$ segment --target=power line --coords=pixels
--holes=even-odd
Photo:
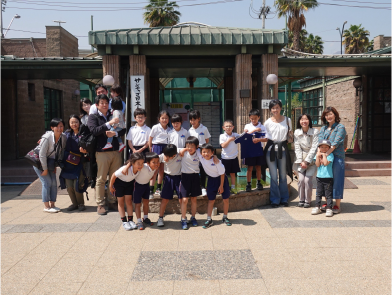
[[[15,31],[30,33],[43,34],[47,35],[45,34],[47,33],[40,32],[36,32],[23,30],[11,29],[10,29],[8,30]],[[86,37],[86,38],[89,36],[74,36],[77,37],[81,37],[79,38]]]

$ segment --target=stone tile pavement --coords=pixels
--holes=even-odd
[[[345,190],[341,214],[328,218],[323,215],[311,216],[310,209],[296,208],[298,200],[294,199],[288,208],[272,209],[265,207],[247,211],[228,213],[233,225],[228,227],[220,223],[221,215],[213,217],[215,225],[205,231],[201,226],[184,231],[179,229],[179,215],[166,215],[164,228],[150,227],[143,231],[123,231],[117,211],[111,212],[106,216],[97,216],[92,191],[85,212],[62,212],[55,214],[44,213],[42,204],[35,192],[18,196],[20,190],[2,187],[2,193],[7,196],[1,207],[1,294],[254,294],[391,294],[391,177],[349,178],[359,189]],[[61,192],[58,197],[57,206],[65,209],[70,203],[69,197]],[[200,222],[205,221],[206,215],[196,215]],[[151,214],[150,218],[156,222],[158,214]]]

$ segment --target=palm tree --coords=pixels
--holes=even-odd
[[[308,33],[306,29],[302,29],[300,32],[300,38],[299,36],[300,42],[299,51],[300,51],[304,52],[305,48],[305,43]],[[288,33],[288,41],[287,48],[292,49],[293,49],[293,33],[294,32],[290,31]]]
[[[374,40],[371,40],[367,46],[365,46],[365,48],[364,52],[369,52],[374,50]]]
[[[317,1],[318,0],[276,0],[274,4],[278,12],[278,18],[284,16],[288,17],[287,23],[289,30],[293,32],[293,49],[299,51],[300,49],[300,32],[302,28],[306,26],[306,19],[303,13],[308,10],[316,7],[319,5]]]
[[[143,15],[144,21],[145,24],[149,24],[149,27],[168,26],[173,26],[177,24],[182,13],[174,9],[179,8],[177,2],[168,2],[168,0],[150,0],[150,3],[144,7],[146,10]]]
[[[369,44],[369,40],[368,36],[370,35],[369,31],[365,30],[361,25],[357,26],[359,25],[350,25],[349,29],[344,31],[343,36],[344,37],[343,44],[347,45],[346,46],[345,49],[345,53],[348,54],[359,54],[365,52],[367,47]]]
[[[323,43],[324,43],[321,39],[321,37],[316,35],[310,34],[308,38],[306,39],[305,44],[305,52],[309,53],[318,54],[322,54],[323,52]]]

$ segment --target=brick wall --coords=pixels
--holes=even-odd
[[[1,55],[13,55],[17,57],[46,57],[46,38],[32,38],[30,39],[2,39],[1,44]],[[32,44],[34,45],[35,52],[34,52]]]
[[[46,26],[47,50],[47,56],[76,57],[78,56],[78,39],[63,28],[59,26]]]
[[[348,145],[350,145],[352,138],[355,126],[356,121],[356,117],[359,112],[359,99],[356,95],[356,91],[352,84],[354,80],[350,80],[326,86],[326,106],[331,106],[336,108],[339,113],[341,119],[340,123],[345,126],[348,137]]]
[[[1,152],[2,160],[10,160],[16,158],[16,148],[15,150],[16,142],[15,109],[15,94],[16,90],[15,85],[16,81],[12,79],[8,79],[6,80],[2,80],[1,93],[1,106],[2,110],[1,117]]]
[[[373,49],[376,50],[389,46],[391,46],[391,37],[386,37],[383,35],[379,35],[374,38],[374,45]]]

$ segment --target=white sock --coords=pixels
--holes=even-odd
[[[185,218],[181,218],[182,221],[186,221],[187,220],[186,216]]]
[[[227,215],[224,214],[223,217],[223,219],[227,218]]]
[[[211,220],[211,216],[207,216],[207,220]]]
[[[141,218],[138,218],[137,221],[139,223],[143,222],[142,221]]]
[[[232,183],[231,188],[234,189],[235,187],[234,183],[233,185]]]
[[[148,218],[148,215],[144,215],[144,219]]]

